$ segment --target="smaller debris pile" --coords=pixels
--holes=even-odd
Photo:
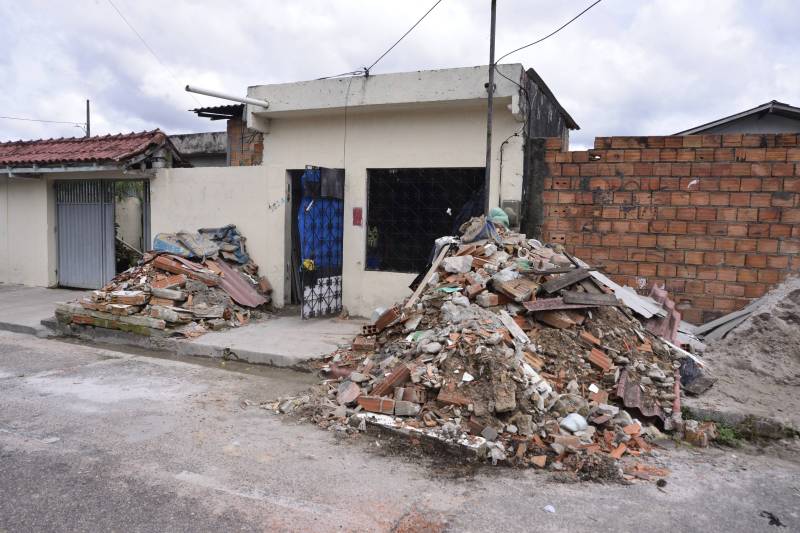
[[[668,430],[680,423],[680,384],[676,378],[682,360],[691,354],[664,342],[646,328],[611,291],[624,289],[558,246],[552,248],[487,222],[483,217],[465,223],[462,239],[444,238],[437,240],[438,251],[430,268],[408,300],[386,311],[346,349],[340,349],[324,362],[325,379],[316,393],[299,400],[288,400],[278,406],[281,412],[304,406],[320,425],[338,428],[376,424],[456,443],[499,462],[586,471],[624,455],[639,456],[652,450],[651,440],[660,434],[653,422]],[[651,316],[669,316],[657,303],[632,293],[624,296]],[[629,475],[644,478],[649,470],[641,465]]]
[[[104,287],[77,301],[58,305],[56,309],[56,317],[62,325],[73,324],[121,330],[149,336],[177,335],[195,338],[207,331],[239,326],[258,316],[270,300],[271,287],[267,279],[259,276],[258,267],[249,257],[246,251],[244,238],[232,224],[223,228],[203,229],[196,233],[160,234],[155,237],[154,251],[146,253],[139,264],[118,275]]]

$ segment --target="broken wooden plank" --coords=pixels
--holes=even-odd
[[[564,303],[571,304],[587,304],[601,306],[617,306],[619,303],[615,295],[611,294],[593,294],[570,291],[564,293],[563,296]]]
[[[431,267],[421,281],[409,299],[404,306],[404,308],[409,308],[416,304],[416,302],[427,285],[434,273],[436,273],[441,263],[444,259],[450,249],[450,245],[448,244],[443,246],[441,251],[432,264]]]
[[[529,302],[525,302],[522,304],[528,311],[532,312],[556,310],[575,309],[583,309],[597,306],[590,304],[566,304],[561,296],[555,298],[539,299]]]
[[[551,294],[559,290],[574,284],[590,276],[590,270],[583,268],[577,268],[565,274],[560,275],[559,277],[551,280],[543,284],[542,287],[546,292]]]

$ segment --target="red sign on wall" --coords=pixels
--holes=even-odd
[[[361,207],[354,207],[353,210],[352,214],[353,218],[353,225],[356,226],[362,226],[362,214],[363,212]]]

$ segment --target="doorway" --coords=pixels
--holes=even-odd
[[[299,304],[303,319],[326,316],[339,313],[342,309],[343,220],[344,180],[344,170],[309,166],[302,170],[288,170],[291,204],[291,228],[290,303]]]

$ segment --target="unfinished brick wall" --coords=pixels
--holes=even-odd
[[[542,236],[545,242],[561,243],[578,256],[595,264],[603,264],[612,279],[646,291],[655,283],[666,285],[686,320],[699,324],[740,308],[800,267],[800,148],[796,134],[745,135],[740,134],[654,137],[597,137],[594,150],[562,152],[562,139],[548,138],[546,143],[543,199],[545,214]]]
[[[228,166],[254,166],[261,165],[263,157],[263,134],[247,128],[245,122],[240,118],[233,118],[228,120],[227,125],[228,159]]]

